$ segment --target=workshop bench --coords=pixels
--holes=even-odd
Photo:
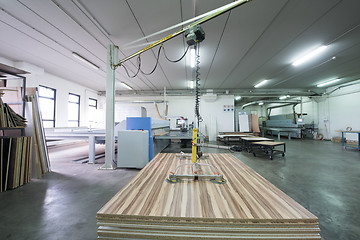
[[[258,142],[252,142],[251,144],[251,148],[250,150],[256,158],[256,154],[261,153],[259,154],[264,154],[269,155],[271,161],[273,158],[274,154],[281,154],[284,158],[286,149],[285,142],[276,142],[264,141],[260,141]],[[282,151],[274,148],[279,146],[283,146],[283,150]]]

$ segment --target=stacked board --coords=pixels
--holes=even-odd
[[[8,189],[13,189],[18,187],[30,181],[30,175],[31,167],[30,162],[32,141],[32,137],[0,137],[0,191],[5,191]]]
[[[176,158],[176,154],[158,154],[140,173],[97,212],[98,231],[98,239],[229,239],[321,239],[317,217],[311,213],[231,154],[211,154],[201,163],[209,163],[216,167],[228,181],[224,184],[216,184],[209,181],[195,181],[189,180],[178,183],[167,183],[164,178],[180,164],[187,163],[191,160],[181,160]],[[182,167],[177,174],[185,174],[189,172],[188,167]],[[205,166],[201,170],[204,175],[209,173]]]
[[[7,103],[3,103],[2,99],[0,97],[0,127],[3,128],[22,128],[26,127],[26,119],[22,116],[16,113]]]

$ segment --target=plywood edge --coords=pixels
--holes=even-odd
[[[150,216],[128,215],[104,214],[98,213],[96,218],[99,222],[99,220],[106,221],[106,220],[113,221],[111,220],[117,221],[121,220],[122,221],[132,221],[137,220],[142,221],[150,221],[173,222],[190,222],[216,223],[235,223],[233,224],[242,223],[270,223],[274,224],[279,223],[277,224],[298,223],[306,223],[304,224],[312,223],[317,224],[319,219],[315,218],[310,218],[288,219],[251,219],[229,218],[203,218],[179,217],[157,216]]]

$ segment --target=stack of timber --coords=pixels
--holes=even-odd
[[[0,192],[6,191],[8,189],[13,189],[23,185],[29,182],[31,178],[30,174],[31,170],[31,166],[30,161],[31,153],[32,137],[1,137],[0,140]]]
[[[181,163],[186,163],[191,160],[181,160],[176,158],[176,154],[158,154],[146,167],[106,204],[97,212],[98,232],[98,239],[212,239],[321,239],[317,217],[311,213],[231,154],[209,154],[208,158],[201,162],[213,164],[222,173],[227,180],[226,184],[215,184],[209,181],[193,181],[189,180],[178,183],[168,183],[164,180],[173,169]],[[184,167],[178,174],[186,173],[190,171]],[[205,175],[207,170],[203,167],[202,171]]]
[[[32,173],[32,177],[37,178],[41,178],[43,174],[50,171],[50,164],[47,146],[46,147],[46,143],[44,131],[41,114],[39,107],[38,100],[38,93],[36,88],[26,88],[26,97],[27,101],[26,106],[26,111],[25,111],[28,121],[28,126],[25,130],[25,134],[29,136],[33,136],[34,142],[33,146],[32,163],[34,167]]]
[[[5,104],[1,98],[0,99],[0,127],[3,128],[22,128],[26,127],[26,119],[22,116],[18,114],[6,103]]]

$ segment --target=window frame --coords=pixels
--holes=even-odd
[[[53,122],[53,127],[55,127],[56,115],[56,91],[58,91],[54,88],[42,85],[39,85],[39,89],[40,87],[52,90],[54,93],[54,97],[52,98],[50,97],[40,96],[40,90],[38,90],[38,94],[39,100],[40,102],[40,98],[49,99],[54,101],[54,110],[53,119],[43,119],[43,116],[42,118],[42,122]]]
[[[80,104],[81,96],[78,94],[73,93],[69,92],[68,98],[70,96],[70,95],[78,97],[78,102],[75,102],[71,101],[68,99],[68,104],[77,104],[78,106],[78,119],[76,120],[70,120],[68,115],[68,123],[71,122],[77,122],[77,127],[80,127]],[[69,105],[68,106],[69,108]]]
[[[95,101],[96,104],[95,105],[91,105],[89,102],[88,106],[91,107],[95,107],[96,110],[98,105],[98,100],[93,98],[89,98],[89,100]]]
[[[89,99],[88,104],[88,125],[89,123],[91,128],[91,124],[96,122],[96,120],[94,119],[90,119],[90,118],[92,114],[90,114],[91,110],[95,110],[95,113],[98,107],[98,100],[93,98],[90,98],[89,96],[88,101]],[[95,105],[93,105],[89,102],[94,101],[95,101]],[[95,117],[94,115],[93,117]]]

